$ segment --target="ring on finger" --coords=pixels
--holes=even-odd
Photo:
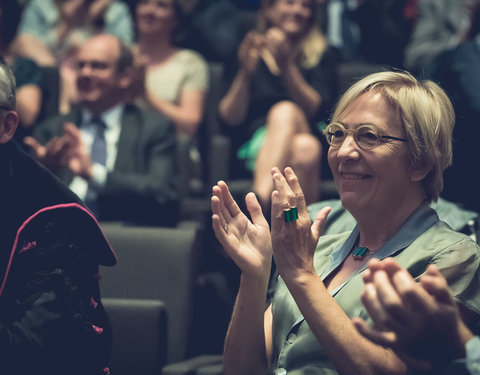
[[[286,223],[293,222],[291,221],[296,221],[298,218],[298,211],[297,207],[291,207],[290,209],[286,210],[284,210],[284,219]]]

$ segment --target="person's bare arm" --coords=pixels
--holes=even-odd
[[[226,94],[219,103],[219,117],[227,124],[233,126],[241,124],[244,121],[247,114],[250,95],[250,85],[251,77],[257,68],[260,57],[259,53],[263,40],[262,36],[255,32],[250,32],[245,37],[238,49],[239,68],[233,81],[229,89]]]
[[[22,56],[34,60],[38,65],[43,66],[57,66],[57,62],[56,59],[46,45],[41,41],[33,35],[29,34],[22,34],[17,36],[11,45],[11,49],[12,53],[18,56]]]
[[[185,90],[181,93],[178,105],[162,98],[157,97],[152,93],[147,90],[145,96],[148,103],[156,110],[162,113],[174,122],[179,132],[187,134],[191,137],[195,135],[203,118],[205,97],[205,92],[202,90]]]
[[[42,92],[40,87],[36,85],[30,84],[28,85],[24,85],[18,88],[16,92],[16,96],[17,112],[19,116],[21,126],[28,128],[35,124],[35,122],[39,114],[41,109],[42,97]]]
[[[325,224],[329,209],[325,208],[321,210],[312,225],[308,214],[304,198],[297,178],[291,168],[285,168],[284,175],[275,167],[272,171],[274,183],[274,191],[272,195],[272,241],[275,261],[279,272],[314,335],[326,352],[328,357],[340,374],[406,374],[406,366],[391,350],[375,344],[365,338],[357,332],[352,322],[330,294],[315,270],[313,259],[317,242]],[[283,212],[290,207],[297,207],[299,220],[288,223],[284,221]]]
[[[272,251],[268,224],[262,214],[260,206],[254,194],[250,192],[246,198],[247,207],[252,218],[252,222],[243,214],[231,195],[226,184],[221,181],[213,189],[212,202],[212,224],[216,237],[226,251],[242,272],[238,296],[226,337],[224,349],[224,374],[228,375],[237,374],[263,374],[267,373],[271,352],[271,312],[269,308],[265,314],[267,290],[270,273]]]

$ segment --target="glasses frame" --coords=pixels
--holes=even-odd
[[[331,147],[336,148],[340,148],[345,140],[349,133],[353,133],[353,137],[356,143],[361,149],[366,150],[371,150],[379,146],[382,142],[386,142],[386,140],[394,140],[404,142],[408,142],[408,139],[396,137],[384,134],[378,131],[378,129],[372,125],[368,124],[364,124],[354,129],[347,129],[340,123],[336,122],[332,122],[324,129],[323,133],[327,141]],[[377,136],[376,144],[371,147],[365,147],[361,145],[358,139],[358,131],[363,128],[367,128],[373,131]],[[333,144],[330,140],[329,135],[333,136],[334,134],[329,131],[334,125],[337,126],[344,131],[345,137],[343,141],[339,144]]]

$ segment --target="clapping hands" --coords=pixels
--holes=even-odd
[[[464,344],[472,335],[465,326],[460,318],[459,312],[448,287],[445,279],[434,265],[430,265],[420,279],[420,283],[415,282],[407,271],[399,266],[393,259],[389,258],[382,261],[372,259],[369,263],[369,269],[364,272],[365,289],[362,295],[362,301],[374,323],[373,328],[360,318],[355,318],[353,322],[357,329],[363,336],[380,345],[392,348],[402,359],[413,368],[421,370],[427,370],[433,367],[444,365],[454,358],[464,356]]]
[[[212,223],[215,235],[225,250],[241,270],[243,275],[251,277],[255,279],[264,279],[269,277],[271,264],[272,252],[271,240],[268,223],[262,213],[260,205],[252,192],[246,195],[246,205],[252,219],[251,222],[243,213],[233,198],[225,182],[220,181],[212,188],[211,208],[212,206]]]
[[[25,137],[24,143],[31,147],[39,161],[53,172],[57,172],[61,169],[66,167],[70,169],[74,175],[79,176],[87,180],[91,178],[93,172],[92,170],[93,166],[91,161],[90,154],[83,143],[80,131],[73,123],[66,123],[64,126],[64,134],[50,139],[45,145],[41,145],[34,137]]]

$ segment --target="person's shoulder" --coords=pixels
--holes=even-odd
[[[198,52],[194,50],[185,48],[181,48],[178,52],[176,56],[177,59],[183,61],[187,63],[192,63],[201,64],[206,66],[207,62],[205,58]]]
[[[80,110],[74,109],[67,113],[58,113],[50,116],[44,119],[35,126],[36,129],[49,128],[53,128],[61,125],[63,127],[64,122],[78,122],[80,114]]]
[[[472,237],[453,229],[450,225],[443,221],[439,220],[420,236],[418,238],[416,242],[434,247],[439,251],[455,248],[470,249],[470,251],[480,257],[480,248],[476,241]]]
[[[130,19],[131,15],[128,5],[127,5],[124,1],[113,0],[108,6],[106,13],[106,17],[108,18],[113,17],[117,17],[120,15],[127,15]]]
[[[147,108],[143,108],[135,104],[129,103],[124,106],[124,112],[123,116],[126,123],[134,123],[143,127],[147,132],[150,131],[168,130],[172,127],[174,130],[174,125],[167,117],[160,113],[156,111]]]

